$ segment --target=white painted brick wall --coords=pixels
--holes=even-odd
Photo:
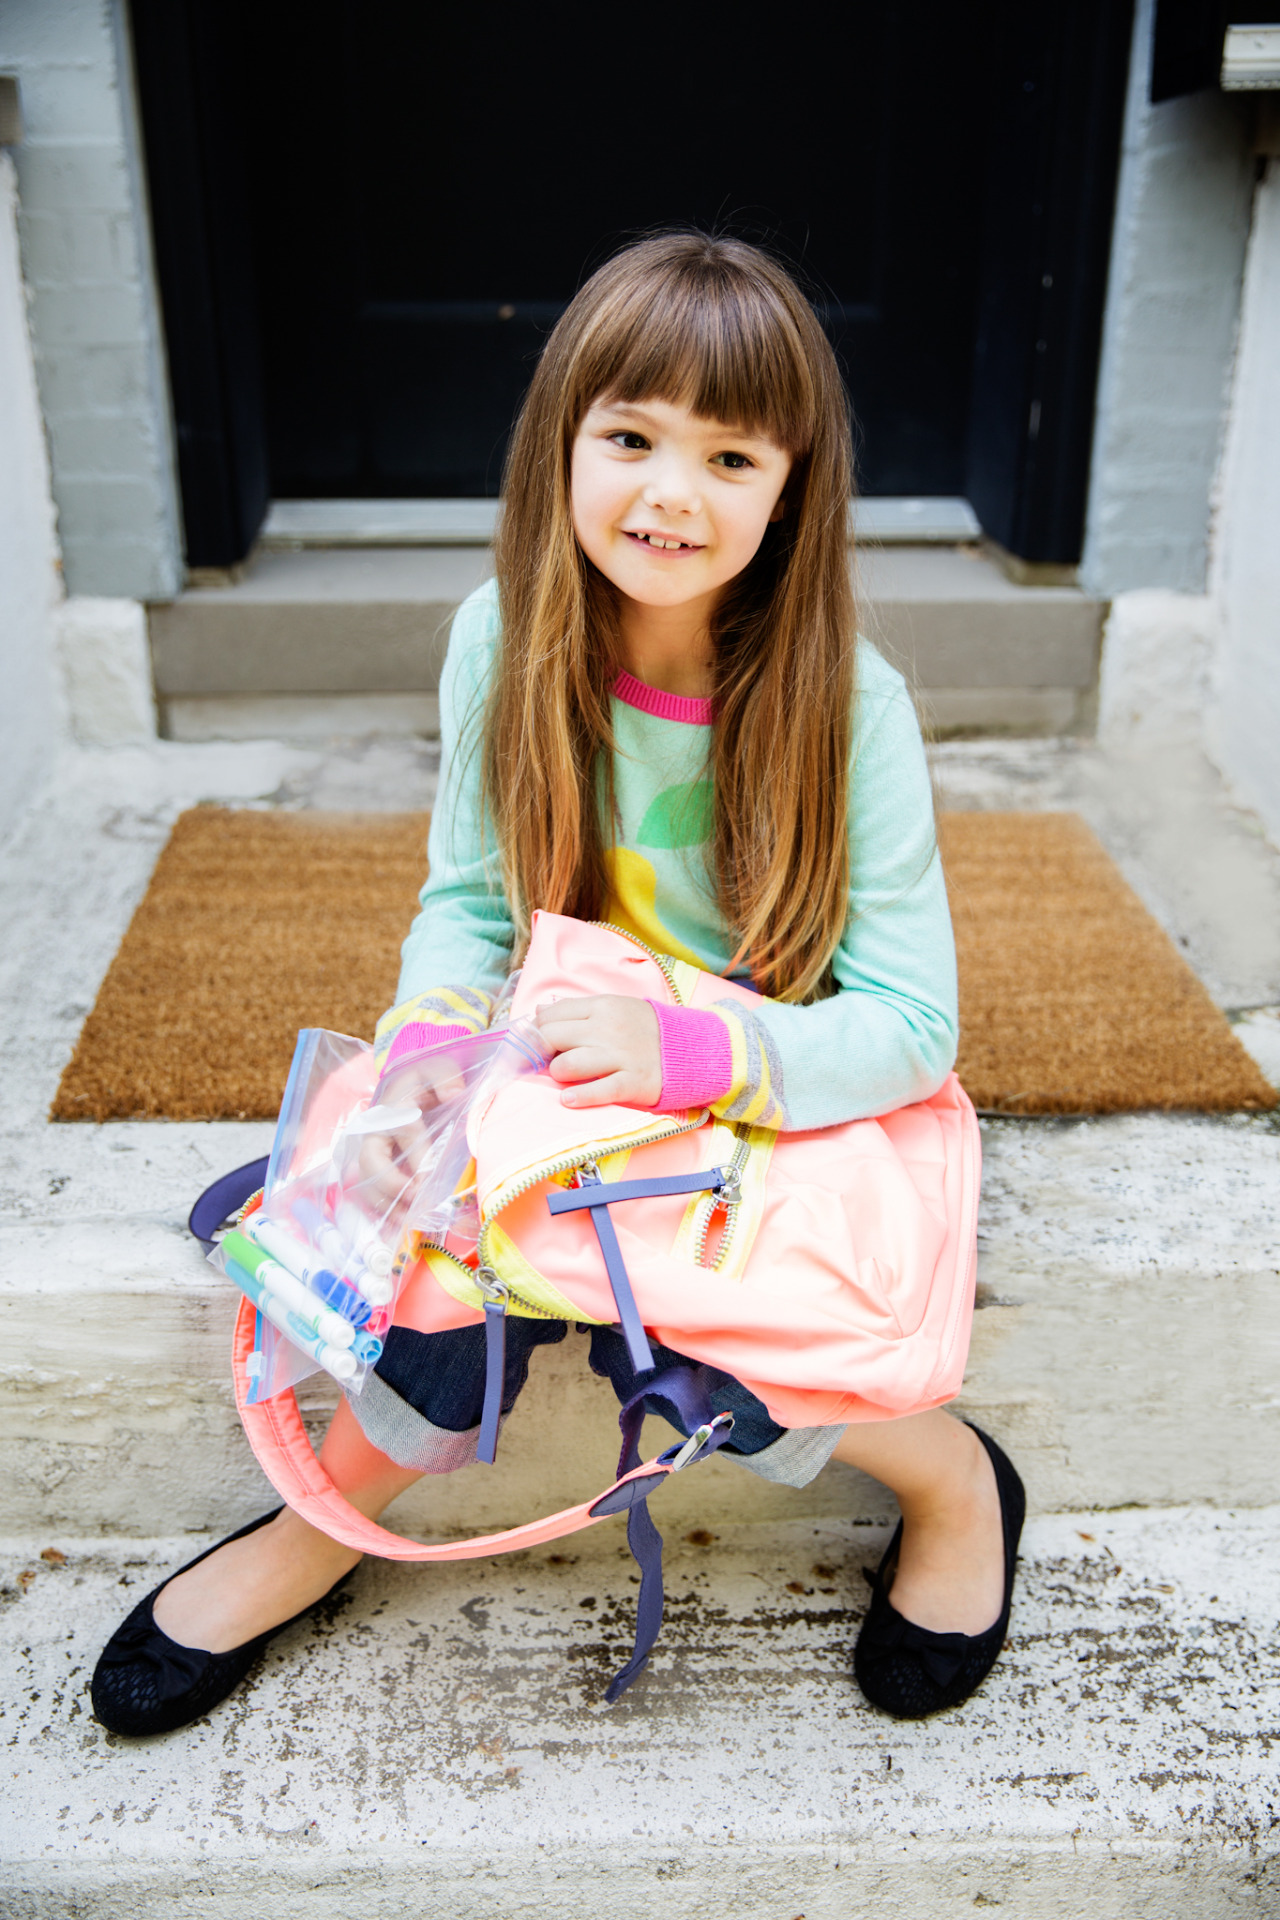
[[[59,593],[52,505],[27,324],[16,228],[17,185],[9,153],[0,149],[0,689],[0,840],[7,836],[26,800],[39,790],[49,772],[57,734],[52,645],[53,616]]]
[[[1250,218],[1253,166],[1248,140],[1252,103],[1210,91],[1152,106],[1148,97],[1154,0],[1138,0],[1109,281],[1082,579],[1088,590],[1107,598],[1130,589],[1169,588],[1200,595],[1205,591],[1212,484],[1220,454]]]
[[[49,440],[53,489],[69,592],[97,597],[168,598],[182,585],[182,546],[166,382],[122,0],[6,0],[0,11],[0,69],[19,78],[25,127],[23,143],[15,150],[21,205],[20,232],[40,395]]]
[[[1211,581],[1221,623],[1215,671],[1216,695],[1209,717],[1209,741],[1215,757],[1242,796],[1259,812],[1275,844],[1280,845],[1280,159],[1272,158],[1257,189],[1228,434],[1221,478]]]

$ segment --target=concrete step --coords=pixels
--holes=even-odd
[[[91,1721],[85,1686],[98,1648],[132,1602],[204,1540],[78,1541],[50,1526],[5,1550],[0,1635],[7,1816],[0,1903],[13,1920],[161,1920],[188,1913],[237,1920],[265,1911],[380,1920],[428,1912],[464,1920],[699,1919],[710,1910],[742,1920],[838,1920],[878,1912],[903,1920],[955,1920],[990,1907],[1015,1920],[1125,1920],[1137,1915],[1233,1920],[1278,1912],[1272,1741],[1280,1699],[1274,1608],[1280,1513],[1165,1512],[1044,1516],[1028,1526],[1007,1651],[985,1686],[959,1711],[925,1723],[895,1723],[868,1709],[849,1676],[849,1654],[887,1528],[838,1522],[725,1528],[709,1502],[695,1544],[658,1513],[669,1541],[667,1626],[647,1672],[613,1709],[602,1688],[628,1650],[636,1591],[630,1560],[616,1535],[466,1566],[420,1570],[367,1562],[342,1596],[278,1639],[247,1686],[207,1720],[165,1741],[121,1742]]]
[[[1275,1498],[1274,1461],[1280,1457],[1280,1325],[1273,1309],[1280,1222],[1280,1137],[1266,1117],[1222,1120],[1142,1116],[1075,1123],[986,1121],[979,1306],[962,1407],[1009,1446],[1039,1511],[1195,1502],[1240,1507]],[[135,1534],[230,1524],[266,1492],[239,1434],[226,1367],[235,1294],[184,1233],[192,1198],[214,1174],[268,1149],[271,1127],[135,1124],[26,1130],[0,1144],[0,1458],[9,1528]],[[414,1493],[411,1520],[433,1532],[505,1526],[575,1502],[608,1483],[618,1440],[611,1392],[587,1371],[584,1340],[572,1333],[563,1346],[543,1351],[504,1439],[498,1469],[476,1467]],[[886,1513],[884,1494],[836,1464],[802,1493],[767,1486],[728,1461],[714,1460],[670,1496],[684,1519],[686,1499],[725,1522]],[[318,1423],[334,1402],[315,1385],[303,1397]],[[671,1437],[654,1422],[647,1441],[655,1451]]]
[[[221,716],[210,702],[230,697],[431,694],[436,688],[450,619],[458,603],[493,570],[490,552],[482,546],[276,549],[260,553],[244,577],[226,586],[194,588],[148,611],[156,689],[173,737],[208,738]],[[905,671],[922,696],[925,713],[939,734],[991,731],[1038,734],[1088,730],[1096,681],[1102,606],[1073,587],[1017,586],[975,547],[902,546],[860,550],[857,558],[864,628]]]

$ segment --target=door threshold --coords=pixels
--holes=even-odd
[[[272,501],[260,540],[263,549],[276,550],[314,547],[441,546],[491,546],[501,505],[496,499],[293,499]],[[982,532],[976,514],[966,498],[938,496],[872,496],[854,502],[855,533],[860,542],[885,545],[960,544],[977,540]]]

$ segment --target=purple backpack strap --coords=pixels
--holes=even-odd
[[[217,1232],[265,1182],[269,1156],[265,1156],[226,1173],[204,1190],[193,1205],[188,1220],[189,1231],[209,1250],[212,1246]]]
[[[674,1456],[684,1466],[708,1457],[729,1439],[733,1425],[732,1415],[713,1413],[709,1389],[713,1374],[707,1366],[678,1366],[654,1375],[625,1402],[618,1417],[624,1440],[619,1463],[619,1477],[640,1465],[639,1443],[647,1396],[659,1396],[674,1406],[684,1424],[692,1430],[690,1439],[671,1448],[658,1457],[664,1462]],[[648,1480],[628,1482],[631,1495],[626,1539],[641,1574],[633,1655],[608,1686],[605,1698],[612,1705],[643,1670],[660,1631],[664,1612],[662,1539],[648,1510]]]

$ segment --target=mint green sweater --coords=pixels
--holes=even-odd
[[[707,1103],[724,1117],[797,1130],[890,1111],[936,1092],[954,1061],[957,1025],[955,956],[945,888],[936,846],[930,781],[915,713],[902,679],[867,642],[860,643],[849,822],[851,874],[847,920],[833,963],[835,994],[810,1006],[794,1006],[763,998],[750,1014],[726,1000],[717,1011],[725,1034],[706,1029],[706,1013],[662,1019],[664,1107]],[[455,617],[441,684],[441,788],[429,840],[430,874],[406,942],[396,1005],[379,1023],[378,1046],[384,1054],[425,1026],[452,1033],[483,1028],[507,973],[515,935],[489,832],[487,851],[480,835],[478,724],[500,630],[496,582],[472,593]],[[708,777],[709,703],[663,694],[623,674],[614,691],[616,821],[608,861],[613,894],[604,917],[637,934],[651,946],[721,974],[735,945],[706,884],[703,857],[712,817]]]

